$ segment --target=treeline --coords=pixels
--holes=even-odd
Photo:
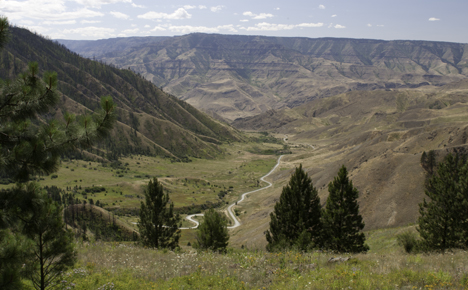
[[[77,204],[68,206],[64,210],[64,221],[75,230],[76,236],[80,237],[84,240],[88,240],[88,231],[92,233],[95,240],[112,241],[136,241],[138,237],[137,233],[125,228],[116,218],[116,217],[113,213],[105,211],[93,205]]]
[[[116,222],[116,215],[99,207],[104,205],[99,200],[95,201],[91,198],[87,199],[87,194],[105,191],[105,187],[100,187],[96,186],[85,188],[80,194],[77,190],[81,190],[80,186],[68,187],[64,190],[55,186],[47,186],[43,188],[51,199],[64,208],[63,212],[64,222],[69,226],[74,229],[75,236],[88,241],[88,232],[92,233],[95,240],[112,241],[129,241],[137,239],[137,234],[129,230],[124,230],[121,223]]]
[[[188,214],[186,215],[192,214],[199,213],[209,209],[212,209],[221,207],[224,203],[223,201],[216,202],[212,202],[208,201],[204,204],[197,205],[193,205],[181,207],[174,209],[174,212],[180,214]]]

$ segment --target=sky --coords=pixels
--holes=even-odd
[[[317,38],[322,37],[338,37],[395,40],[423,40],[468,43],[468,0],[286,0],[230,0],[174,0],[168,1],[148,0],[0,0],[0,15],[6,16],[12,24],[29,29],[53,39],[89,40],[135,36],[167,36],[182,35],[196,32],[224,34],[256,35]]]

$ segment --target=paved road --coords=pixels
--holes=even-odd
[[[228,213],[234,222],[234,225],[227,228],[235,228],[240,226],[241,224],[236,217],[232,210],[233,206],[242,202],[248,194],[254,193],[263,190],[272,186],[272,183],[269,182],[264,179],[274,172],[279,165],[281,160],[281,158],[285,155],[281,155],[278,159],[276,165],[271,169],[269,173],[268,173],[259,179],[265,182],[269,184],[268,185],[262,188],[244,193],[243,195],[242,193],[241,199],[234,203],[228,206]],[[202,212],[197,214],[187,215],[186,219],[194,223],[196,225],[192,227],[185,227],[179,229],[195,229],[199,226],[199,222],[193,219],[194,216],[203,216]]]

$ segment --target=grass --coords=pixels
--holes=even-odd
[[[79,245],[79,262],[74,269],[65,273],[62,278],[62,290],[74,283],[72,289],[466,289],[468,285],[468,252],[459,250],[443,254],[437,253],[421,255],[408,255],[401,249],[389,244],[385,249],[372,249],[368,254],[341,255],[352,258],[345,262],[331,263],[327,260],[340,255],[320,252],[306,253],[291,251],[275,253],[247,249],[239,250],[230,249],[227,254],[218,254],[210,252],[197,252],[188,247],[178,252],[148,249],[129,243],[98,243],[92,244],[84,243]],[[394,240],[395,228],[368,233],[369,244],[374,245],[384,236]]]
[[[151,177],[157,177],[169,194],[176,208],[200,205],[219,202],[230,203],[236,200],[240,194],[263,185],[257,183],[258,179],[269,171],[275,165],[277,156],[254,154],[248,152],[254,144],[247,143],[226,145],[228,153],[225,157],[213,160],[201,159],[194,159],[188,163],[173,162],[169,159],[136,155],[120,159],[123,169],[115,169],[97,162],[93,162],[78,160],[64,160],[58,172],[54,173],[58,177],[43,176],[39,182],[41,186],[56,186],[63,189],[69,188],[71,192],[75,191],[78,199],[88,201],[91,197],[95,203],[99,200],[101,204],[105,204],[104,208],[110,210],[139,208],[143,197],[144,188]],[[103,186],[106,190],[102,192],[84,194],[85,189],[94,186]],[[263,148],[277,148],[279,144],[263,144]],[[220,191],[227,192],[227,195],[220,199],[219,195]],[[0,185],[0,189],[14,186],[10,185]]]
[[[144,189],[151,177],[157,177],[174,203],[176,209],[187,207],[194,207],[197,212],[203,211],[199,206],[220,203],[225,206],[239,199],[242,193],[264,186],[263,182],[258,182],[259,178],[269,172],[276,163],[277,156],[256,154],[250,153],[252,146],[258,146],[258,143],[240,143],[225,145],[227,154],[222,158],[212,160],[202,159],[194,159],[188,163],[173,162],[169,159],[136,155],[120,159],[123,168],[117,169],[99,163],[80,160],[62,160],[60,169],[55,173],[58,177],[44,176],[39,182],[41,186],[56,186],[63,189],[69,188],[68,193],[75,192],[75,197],[88,202],[90,198],[96,203],[104,204],[103,208],[114,213],[117,219],[125,224],[125,228],[137,230],[136,222],[138,221],[137,210],[144,199]],[[195,235],[193,230],[183,230],[180,244],[184,245],[195,242]],[[93,193],[84,193],[85,189],[95,186],[105,187],[105,191]],[[282,148],[283,145],[263,143],[262,148],[271,149]],[[193,223],[183,220],[182,227],[192,227]],[[221,191],[228,193],[221,199],[219,194]],[[14,186],[10,185],[0,185],[0,189]]]

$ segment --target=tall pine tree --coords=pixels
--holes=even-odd
[[[365,227],[359,212],[359,207],[357,200],[359,194],[357,190],[349,179],[346,167],[343,165],[340,169],[337,176],[328,186],[329,194],[326,205],[326,209],[324,213],[324,225],[327,233],[326,242],[326,248],[339,252],[360,252],[367,251],[368,247],[365,243],[365,235],[360,231]]]
[[[164,193],[163,187],[158,180],[155,178],[148,183],[148,187],[145,191],[145,202],[141,202],[140,217],[138,225],[141,241],[144,246],[155,248],[168,248],[173,249],[179,246],[180,230],[179,228],[181,219],[179,214],[174,214],[173,210],[174,206],[172,202],[170,203],[169,195]]]
[[[323,231],[321,219],[322,211],[318,194],[316,189],[313,185],[311,179],[303,169],[302,170],[302,163],[291,177],[288,185],[283,188],[282,193],[271,214],[270,228],[266,233],[266,238],[268,243],[267,248],[268,251],[274,251],[279,249],[296,247],[301,250],[305,250],[322,247]]]
[[[61,273],[69,267],[74,265],[76,258],[76,252],[74,248],[74,238],[73,233],[69,230],[65,229],[65,225],[62,219],[62,208],[55,202],[48,197],[46,193],[42,193],[42,202],[33,208],[33,216],[25,225],[23,229],[25,235],[33,241],[31,248],[33,255],[26,265],[30,269],[28,277],[32,280],[34,288],[43,290],[51,287],[56,284],[61,277]],[[31,182],[29,186],[37,186]]]
[[[32,62],[24,73],[20,74],[16,79],[4,81],[0,79],[0,173],[5,175],[17,182],[28,182],[34,175],[54,173],[58,168],[60,155],[77,147],[88,148],[98,140],[108,135],[115,121],[115,107],[110,97],[104,97],[101,102],[102,110],[92,115],[74,117],[72,114],[65,114],[65,120],[61,121],[53,119],[46,122],[44,116],[52,108],[58,104],[59,96],[56,89],[58,81],[57,74],[53,72],[45,72],[41,75],[37,63]],[[42,202],[46,202],[45,197],[33,190],[35,186],[31,182],[24,187],[20,186],[2,191],[0,195],[0,289],[20,289],[21,275],[25,274],[22,265],[30,260],[33,241],[36,236],[33,231],[29,233],[25,226],[34,221],[35,211]],[[9,39],[9,23],[5,17],[0,17],[0,50]],[[66,231],[61,226],[59,230]]]
[[[444,250],[450,248],[462,248],[468,246],[468,164],[466,160],[466,156],[462,156],[449,154],[445,157],[444,162],[440,163],[436,173],[426,183],[426,188],[425,193],[429,199],[427,202],[426,198],[420,205],[420,216],[418,220],[419,227],[418,230],[423,241],[423,245],[429,250]]]

